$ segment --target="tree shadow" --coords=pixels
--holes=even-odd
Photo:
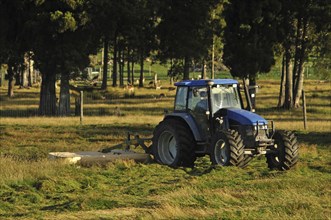
[[[301,142],[304,142],[308,144],[313,144],[325,146],[330,147],[331,145],[331,133],[329,132],[310,132],[306,133],[297,133],[298,140]]]
[[[212,165],[208,165],[210,166],[198,167],[194,167],[194,168],[190,170],[184,169],[184,171],[188,174],[192,176],[202,176],[208,174],[213,171],[213,170],[217,168],[216,167]]]
[[[81,209],[80,204],[74,201],[68,201],[63,203],[47,206],[43,207],[39,210],[46,211],[57,211],[74,210],[79,210]]]

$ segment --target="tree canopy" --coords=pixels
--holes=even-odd
[[[212,11],[216,6],[216,1],[212,0],[181,1],[177,1],[167,1],[161,2],[159,10],[159,19],[160,21],[157,27],[158,31],[158,35],[160,42],[159,49],[159,55],[161,59],[169,59],[184,60],[184,79],[189,79],[189,63],[194,59],[202,59],[208,51],[212,44],[213,31],[213,27],[210,23]]]
[[[254,78],[257,73],[265,72],[269,72],[271,67],[275,63],[273,47],[277,39],[276,29],[277,15],[280,9],[280,5],[277,1],[263,0],[250,0],[246,1],[232,0],[225,7],[224,14],[226,25],[224,32],[224,52],[223,56],[224,64],[228,66],[232,75],[243,78]]]

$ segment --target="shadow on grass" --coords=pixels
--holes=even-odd
[[[328,173],[330,174],[331,172],[331,167],[330,169],[331,165],[331,164],[329,161],[328,166],[311,165],[308,165],[309,168],[320,172],[323,173]]]
[[[164,112],[164,108],[158,107],[123,107],[119,108],[111,107],[97,107],[95,108],[84,108],[84,115],[87,116],[114,116],[119,115],[123,116],[129,114],[134,114],[138,113],[142,114],[147,111],[149,115],[153,116],[158,115],[162,115]],[[39,111],[36,107],[36,109],[12,109],[0,110],[0,117],[19,117],[17,118],[26,117],[35,117],[39,116]],[[71,116],[74,116],[75,110],[71,108]]]
[[[77,135],[91,143],[91,144],[97,142],[101,143],[103,142],[108,145],[110,142],[119,144],[120,143],[127,139],[129,133],[131,134],[131,138],[133,138],[133,135],[138,135],[141,137],[151,137],[153,133],[154,125],[149,124],[133,126],[135,125],[122,125],[124,126],[118,125],[90,125],[82,127],[83,128],[76,131]]]
[[[187,171],[186,169],[185,171],[186,173],[192,176],[202,176],[209,173],[215,169],[216,167],[211,165],[207,166],[207,165],[203,167],[195,167],[191,170]]]
[[[330,132],[309,132],[307,133],[298,133],[297,136],[299,141],[302,142],[309,144],[313,144],[330,147],[331,145],[331,136]]]
[[[0,110],[0,117],[33,117],[38,116],[38,109],[22,109],[16,110],[12,109],[8,109],[6,110]]]
[[[74,201],[70,201],[66,202],[59,204],[48,206],[46,206],[40,209],[43,211],[62,211],[75,210],[79,210],[81,209],[80,204]]]

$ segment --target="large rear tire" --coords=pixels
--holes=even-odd
[[[243,163],[241,167],[244,168],[246,168],[251,161],[252,159],[253,161],[254,157],[253,155],[244,155],[244,159]]]
[[[244,148],[243,141],[240,135],[237,131],[232,130],[229,130],[225,131],[217,132],[212,138],[211,150],[210,157],[211,161],[213,164],[217,164],[223,166],[234,166],[243,167],[244,165]]]
[[[288,170],[294,166],[297,163],[298,159],[298,151],[299,147],[298,144],[297,139],[294,133],[289,131],[277,131],[274,135],[275,144],[273,148],[272,149],[275,153],[268,154],[266,155],[268,167],[271,169],[284,170]]]
[[[153,134],[152,143],[152,153],[154,156],[154,158],[158,163],[168,165],[174,167],[182,166],[185,167],[193,167],[196,159],[195,150],[196,143],[194,139],[193,135],[186,123],[179,120],[173,119],[166,119],[159,124],[155,129]]]

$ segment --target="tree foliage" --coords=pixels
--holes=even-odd
[[[89,65],[89,55],[104,49],[102,89],[107,89],[109,58],[112,54],[112,86],[124,86],[124,68],[127,63],[127,83],[133,83],[134,76],[133,67],[136,62],[140,64],[139,86],[143,86],[144,72],[144,61],[153,54],[152,63],[155,59],[172,64],[168,74],[171,78],[182,74],[184,79],[189,79],[191,63],[203,67],[203,76],[206,77],[205,68],[209,65],[213,71],[216,62],[224,62],[233,76],[241,78],[250,78],[253,84],[258,73],[268,72],[275,61],[275,55],[283,57],[283,70],[279,106],[290,108],[298,105],[302,88],[304,64],[312,57],[323,57],[322,62],[314,62],[328,67],[330,50],[330,5],[328,1],[320,0],[249,0],[245,1],[233,0],[185,0],[181,1],[169,0],[164,1],[156,0],[58,0],[54,1],[38,0],[1,0],[0,5],[0,63],[6,63],[8,67],[9,88],[13,89],[14,76],[24,68],[23,62],[25,53],[32,55],[36,66],[41,73],[42,79],[39,110],[41,115],[70,115],[69,82],[74,72],[78,72]],[[61,79],[60,101],[57,103],[55,84],[56,79]],[[13,90],[9,89],[9,96]]]
[[[159,12],[158,12],[160,21],[157,30],[160,43],[159,48],[159,56],[161,60],[173,59],[184,60],[183,79],[189,79],[189,70],[191,59],[200,59],[208,53],[208,49],[211,47],[213,34],[213,29],[210,24],[211,16],[211,12],[217,3],[213,0],[179,1],[168,1],[164,1],[160,3]]]
[[[223,39],[224,43],[224,48],[223,59],[224,63],[230,70],[231,74],[244,80],[249,78],[249,83],[251,87],[250,91],[252,100],[252,108],[255,109],[255,84],[257,74],[269,72],[275,61],[273,48],[277,40],[276,28],[277,20],[277,15],[280,10],[280,6],[279,2],[271,0],[250,0],[244,1],[236,0],[232,0],[225,6],[224,13],[224,17],[226,24],[224,31],[224,35]]]
[[[223,56],[224,64],[228,66],[232,75],[242,78],[249,78],[254,79],[257,73],[265,72],[269,72],[271,67],[275,63],[274,56],[273,46],[277,39],[276,36],[276,16],[281,7],[277,1],[262,0],[250,0],[246,1],[232,0],[225,6],[224,14],[226,25],[224,32],[224,54]]]
[[[242,78],[249,78],[254,86],[255,77],[257,73],[269,72],[275,61],[276,45],[281,45],[281,53],[284,57],[283,62],[282,79],[278,106],[287,108],[298,107],[303,87],[303,80],[304,65],[313,51],[318,52],[327,51],[327,44],[330,31],[330,5],[327,1],[299,0],[293,0],[289,1],[283,0],[265,0],[261,1],[253,0],[244,1],[234,0],[230,0],[226,6],[224,12],[224,17],[226,22],[226,26],[224,30],[224,51],[223,58],[224,62],[229,68],[232,75]]]
[[[36,13],[31,20],[31,36],[34,40],[30,42],[33,46],[34,58],[36,65],[41,72],[43,78],[41,87],[39,113],[42,115],[53,115],[57,114],[56,105],[55,82],[58,76],[61,75],[60,114],[65,115],[70,114],[69,102],[70,104],[69,93],[69,79],[72,72],[82,69],[88,65],[89,61],[88,55],[93,52],[91,45],[94,41],[89,41],[90,37],[89,31],[86,27],[88,26],[88,19],[84,6],[84,2],[79,0],[60,0],[58,1],[36,1]]]
[[[13,89],[14,83],[14,77],[18,75],[23,69],[24,55],[30,49],[30,45],[28,40],[26,36],[28,32],[28,25],[26,21],[29,19],[33,10],[32,8],[32,4],[30,0],[22,0],[24,1],[15,0],[11,1],[7,0],[0,1],[0,63],[7,63],[8,65],[7,75],[8,83],[8,96],[11,97],[14,95]]]

